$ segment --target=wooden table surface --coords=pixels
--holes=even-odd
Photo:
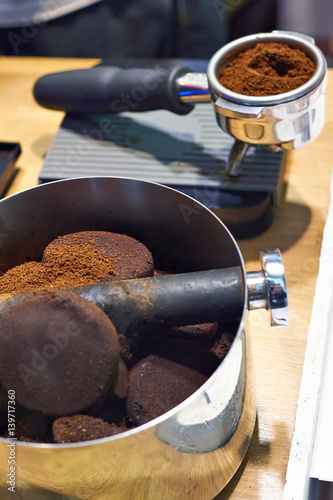
[[[258,268],[258,254],[261,249],[277,247],[282,251],[286,272],[290,309],[290,327],[270,329],[268,315],[264,310],[250,314],[250,330],[256,378],[257,420],[255,431],[246,458],[236,475],[217,498],[221,500],[236,499],[274,500],[282,497],[292,436],[305,348],[317,275],[323,230],[329,201],[329,192],[333,162],[333,72],[329,71],[326,104],[326,124],[319,138],[304,148],[288,153],[285,178],[286,184],[286,197],[278,211],[271,227],[264,233],[251,239],[238,241],[249,272]],[[43,109],[35,103],[32,94],[33,84],[39,76],[49,72],[90,67],[96,62],[89,60],[0,57],[0,141],[21,142],[22,154],[17,162],[18,172],[7,194],[11,194],[36,185],[43,158],[63,117],[62,113]]]

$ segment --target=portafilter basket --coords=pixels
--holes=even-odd
[[[325,120],[325,96],[327,65],[326,60],[321,50],[316,46],[313,38],[301,34],[281,31],[251,35],[236,40],[223,47],[213,55],[208,65],[207,76],[218,123],[221,128],[236,139],[229,160],[229,171],[230,175],[236,175],[241,161],[250,144],[274,146],[286,149],[295,149],[305,146],[316,138],[322,130]],[[222,69],[239,53],[254,46],[259,43],[283,43],[293,48],[297,48],[303,51],[314,61],[316,69],[312,77],[303,85],[291,91],[271,96],[249,96],[236,93],[224,87],[218,80]]]
[[[262,270],[246,274],[243,258],[236,242],[224,225],[208,208],[193,199],[173,189],[154,183],[124,178],[97,177],[72,179],[41,185],[6,198],[0,201],[0,262],[7,268],[31,260],[39,260],[47,244],[57,236],[83,230],[101,230],[125,233],[138,239],[152,251],[157,266],[162,268],[171,266],[179,272],[188,272],[239,266],[243,276],[243,303],[232,324],[234,339],[228,353],[217,369],[200,389],[172,410],[144,425],[111,437],[85,442],[66,444],[45,444],[14,441],[16,476],[16,491],[24,497],[30,493],[34,497],[56,493],[80,499],[102,500],[107,499],[127,500],[166,499],[185,499],[210,500],[223,488],[237,470],[245,454],[251,438],[255,421],[255,405],[249,336],[245,334],[248,309],[260,307],[271,309],[275,324],[283,325],[288,323],[288,309],[283,265],[278,250],[262,252]],[[7,439],[0,438],[0,485],[7,491],[9,444]]]

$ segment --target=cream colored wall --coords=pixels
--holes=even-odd
[[[328,40],[333,34],[333,0],[278,0],[278,19],[279,29],[284,29],[296,31],[310,35],[319,40]]]

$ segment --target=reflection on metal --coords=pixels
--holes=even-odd
[[[186,405],[175,415],[158,425],[156,429],[157,437],[177,450],[182,452],[195,453],[204,453],[212,451],[226,444],[235,432],[241,416],[245,392],[245,335],[243,331],[241,335],[233,344],[233,357],[227,356],[218,371],[210,378],[209,383],[205,385],[205,390],[196,399],[189,398]]]
[[[280,251],[276,248],[271,250],[261,251],[260,258],[262,270],[257,272],[251,272],[247,273],[248,304],[250,310],[252,309],[265,308],[270,310],[271,322],[271,326],[287,326],[289,323],[289,312],[286,283],[283,263]]]
[[[177,81],[178,93],[180,101],[186,103],[193,103],[211,102],[211,97],[206,73],[198,73],[190,72],[180,77]]]
[[[242,310],[235,320],[234,340],[226,357],[205,384],[181,404],[160,417],[144,425],[117,435],[89,442],[65,444],[48,444],[16,442],[17,464],[17,475],[32,492],[40,488],[79,499],[86,498],[97,500],[112,498],[119,500],[157,498],[171,498],[175,500],[213,498],[227,483],[235,473],[246,453],[255,424],[255,404],[250,342],[250,336],[246,333],[248,292],[245,282],[244,262],[237,243],[221,221],[203,205],[178,191],[153,183],[123,178],[97,177],[72,179],[41,185],[0,201],[0,232],[8,234],[5,247],[1,249],[1,261],[9,267],[21,263],[27,259],[36,260],[40,258],[46,245],[58,235],[85,230],[103,230],[126,233],[139,239],[152,251],[156,263],[161,267],[171,263],[180,272],[186,272],[237,266],[241,268],[244,280],[244,297]],[[0,437],[0,463],[1,475],[7,472],[8,441]],[[185,217],[183,207],[189,208]]]

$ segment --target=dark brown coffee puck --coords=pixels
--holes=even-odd
[[[139,361],[130,371],[130,378],[129,391],[127,399],[127,414],[130,422],[135,425],[142,425],[172,409],[186,399],[200,387],[205,382],[218,366],[220,361],[208,348],[196,342],[180,339],[166,342],[157,345],[152,348],[151,354]]]
[[[152,276],[154,272],[154,264],[152,255],[145,245],[133,238],[123,234],[101,231],[83,231],[58,237],[49,244],[44,251],[43,262],[51,266],[55,269],[61,267],[61,273],[65,270],[75,284],[83,284],[88,274],[91,278],[90,282],[101,282],[113,279],[128,279]],[[80,276],[81,283],[77,281]]]
[[[79,412],[93,404],[98,398],[109,390],[117,382],[120,351],[117,333],[111,321],[97,306],[71,292],[63,291],[48,292],[44,291],[24,299],[3,314],[0,325],[1,348],[0,353],[0,381],[6,389],[15,391],[17,402],[27,409],[52,416],[66,415]]]

